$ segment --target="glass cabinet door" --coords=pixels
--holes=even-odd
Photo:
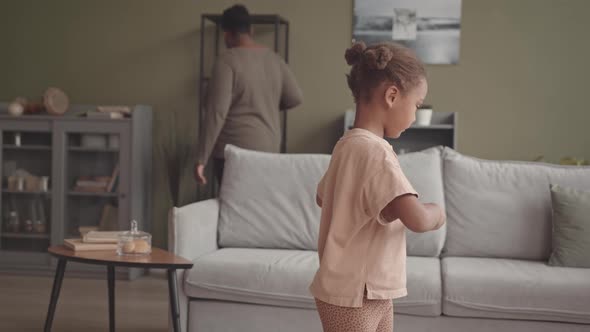
[[[100,126],[102,130],[98,132],[69,128],[62,133],[64,150],[63,197],[64,195],[63,214],[64,218],[61,235],[65,238],[77,238],[86,232],[92,230],[114,231],[128,228],[128,207],[126,201],[128,179],[124,165],[128,164],[129,152],[123,143],[127,140],[125,130],[118,130],[119,126]]]
[[[32,252],[45,253],[50,243],[53,190],[52,167],[52,135],[47,124],[39,124],[31,123],[26,125],[21,129],[17,129],[13,126],[0,128],[1,136],[1,145],[0,156],[2,172],[0,206],[2,221],[0,229],[0,252]]]

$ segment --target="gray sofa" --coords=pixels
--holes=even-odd
[[[550,183],[590,190],[590,167],[567,167],[521,162],[488,161],[464,156],[450,149],[433,148],[399,156],[405,173],[425,202],[435,202],[445,206],[448,219],[446,226],[435,232],[420,234],[407,232],[407,280],[408,296],[394,301],[395,331],[447,331],[590,331],[590,269],[550,267],[546,264],[551,248],[551,214]],[[226,166],[219,198],[171,209],[169,221],[170,250],[193,261],[194,268],[178,275],[182,330],[192,332],[253,331],[321,331],[321,325],[308,286],[318,266],[316,241],[320,211],[314,203],[316,184],[330,162],[327,155],[284,155],[255,152],[228,147],[226,151]]]

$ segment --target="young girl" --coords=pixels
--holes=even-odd
[[[443,210],[435,204],[423,204],[418,201],[416,192],[403,173],[392,147],[383,137],[397,138],[415,121],[415,112],[426,96],[427,86],[424,67],[411,51],[399,45],[387,43],[368,47],[358,42],[345,52],[345,58],[352,68],[347,80],[356,102],[356,116],[354,128],[345,133],[334,148],[330,164],[317,189],[317,203],[322,209],[318,246],[320,266],[309,289],[315,297],[324,332],[367,331],[393,331],[393,299],[406,296],[406,253],[405,228],[420,233],[440,228],[446,222]]]

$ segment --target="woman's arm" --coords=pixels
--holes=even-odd
[[[282,85],[281,90],[280,109],[281,111],[290,109],[295,107],[302,103],[303,97],[301,90],[296,80],[294,75],[288,66],[285,62],[281,60],[281,67]]]
[[[203,130],[200,134],[198,156],[198,163],[202,165],[206,165],[211,154],[220,132],[224,125],[231,104],[232,96],[233,72],[229,65],[222,61],[218,60],[214,66],[205,104],[204,110],[204,123],[199,127]]]

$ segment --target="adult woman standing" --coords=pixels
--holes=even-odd
[[[200,184],[208,183],[203,171],[211,157],[215,175],[220,182],[224,164],[223,153],[226,143],[253,150],[269,152],[279,152],[281,138],[280,111],[294,108],[302,102],[302,93],[292,73],[282,58],[269,49],[254,41],[248,10],[243,5],[235,5],[223,11],[222,26],[227,51],[218,58],[214,66],[209,89],[209,95],[204,106],[204,122],[201,128],[197,163],[195,167],[195,177]]]

